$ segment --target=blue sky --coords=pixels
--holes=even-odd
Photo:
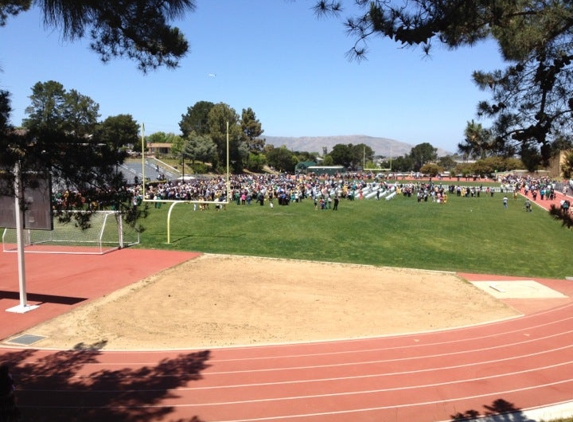
[[[473,70],[494,70],[504,66],[493,42],[454,51],[437,48],[426,58],[420,49],[402,49],[398,44],[379,38],[370,41],[368,60],[360,63],[348,60],[345,53],[353,44],[339,19],[317,18],[310,9],[314,0],[197,0],[197,10],[174,24],[184,32],[190,44],[190,51],[176,70],[160,69],[144,75],[128,59],[118,59],[103,65],[97,55],[88,49],[88,39],[72,42],[63,40],[59,31],[45,29],[37,8],[8,21],[8,25],[0,29],[0,87],[12,93],[12,124],[21,125],[34,83],[54,80],[91,98],[100,105],[101,120],[111,115],[130,114],[140,123],[145,123],[146,135],[158,131],[179,133],[180,116],[198,101],[224,102],[240,113],[243,108],[253,108],[267,136],[311,136],[364,135],[390,138],[415,145],[425,141],[454,153],[468,121],[474,119],[477,102],[488,98],[488,93],[479,91],[470,78]]]

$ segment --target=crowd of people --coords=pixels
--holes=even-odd
[[[342,199],[352,200],[360,197],[369,183],[373,183],[373,175],[354,174],[350,175],[303,175],[282,174],[276,175],[267,174],[263,175],[231,175],[229,181],[229,201],[239,205],[288,205],[292,203],[299,203],[308,198],[315,200],[319,203],[322,199],[327,204]],[[146,185],[146,192],[141,192],[141,186],[134,187],[134,194],[143,196],[147,200],[178,200],[216,202],[226,202],[227,182],[226,177],[218,176],[212,178],[196,179],[185,181],[170,181]]]
[[[520,192],[534,201],[554,199],[556,186],[554,181],[546,177],[535,178],[530,176],[507,175],[501,181],[501,187],[497,187],[478,185],[466,186],[462,183],[438,179],[425,182],[417,180],[401,181],[378,178],[373,173],[351,173],[353,174],[322,175],[288,174],[270,175],[231,175],[229,181],[229,202],[239,205],[287,205],[301,202],[308,198],[312,199],[317,209],[327,209],[332,208],[334,201],[345,200],[364,199],[369,192],[368,198],[379,199],[385,191],[393,191],[404,196],[417,198],[418,202],[447,202],[448,195],[467,197],[493,196],[496,191],[511,193],[516,197]],[[187,181],[168,181],[146,185],[146,192],[141,191],[141,186],[134,187],[134,195],[145,199],[158,201],[155,206],[160,207],[160,200],[179,200],[213,202],[227,202],[227,179],[222,176],[208,178],[200,178]],[[564,184],[563,193],[567,194],[568,184]]]
[[[527,197],[531,197],[535,202],[538,198],[541,200],[551,200],[555,199],[557,186],[556,182],[547,176],[539,177],[512,175],[503,176],[501,180],[502,185],[506,186],[515,192],[522,193]],[[563,183],[562,189],[561,193],[566,196],[569,190],[569,183]]]
[[[133,206],[138,206],[145,200],[154,202],[156,208],[161,208],[163,201],[193,201],[206,204],[194,208],[199,209],[207,209],[209,203],[233,203],[239,206],[257,204],[263,206],[267,204],[272,207],[276,205],[282,206],[301,202],[308,198],[312,200],[316,209],[337,209],[340,200],[380,199],[389,192],[415,198],[420,202],[431,202],[446,203],[449,196],[468,197],[493,196],[496,191],[512,193],[515,199],[520,192],[533,201],[554,199],[557,187],[554,181],[547,177],[534,178],[530,176],[508,175],[499,180],[500,188],[489,185],[467,185],[454,179],[447,180],[439,179],[424,181],[418,179],[404,180],[395,180],[379,177],[372,173],[348,173],[332,175],[298,174],[253,174],[231,175],[228,181],[225,176],[199,177],[188,180],[176,180],[139,184],[128,187]],[[56,201],[67,200],[69,194],[56,195]],[[568,183],[563,183],[562,193],[566,195],[570,188]],[[223,206],[215,206],[217,210]]]

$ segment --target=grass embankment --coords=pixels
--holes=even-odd
[[[504,210],[501,193],[466,198],[450,195],[447,205],[430,202],[418,203],[415,197],[407,198],[399,195],[392,200],[341,200],[338,210],[315,210],[311,199],[285,206],[261,206],[254,202],[249,206],[229,204],[226,211],[215,211],[214,206],[208,211],[193,211],[192,204],[179,204],[173,209],[171,221],[171,244],[167,244],[167,215],[170,204],[165,204],[158,210],[150,203],[150,215],[143,223],[147,230],[142,235],[142,247],[270,257],[274,257],[426,269],[536,277],[561,278],[573,275],[573,261],[568,256],[573,234],[549,217],[548,213],[535,206],[533,213],[526,213],[523,206],[524,200],[510,198],[509,208]]]

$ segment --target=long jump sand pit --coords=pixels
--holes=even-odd
[[[151,349],[194,348],[310,341],[365,337],[457,327],[514,317],[519,313],[491,295],[451,273],[328,263],[206,254],[152,276],[35,327],[25,333],[46,337],[35,343],[34,347],[74,348],[80,345],[105,344],[105,349]]]

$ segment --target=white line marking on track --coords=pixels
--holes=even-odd
[[[555,382],[509,390],[492,392],[478,395],[474,395],[455,398],[450,398],[430,401],[415,403],[365,408],[326,412],[279,416],[233,420],[210,421],[213,422],[250,422],[270,420],[280,420],[297,418],[343,414],[361,413],[373,411],[392,409],[397,409],[406,407],[434,405],[443,403],[487,397],[497,397],[511,393],[515,393],[564,384],[572,382],[572,380],[564,380]],[[182,408],[197,407],[197,405],[189,404],[174,404],[170,405],[154,405],[132,406],[104,406],[94,407],[90,409],[127,409],[150,408]],[[35,408],[52,409],[84,409],[84,407],[76,406],[34,406]]]
[[[299,396],[293,396],[274,398],[238,401],[205,403],[197,404],[192,406],[205,406],[224,405],[242,403],[264,402],[271,401],[340,396],[363,394],[367,394],[425,388],[430,388],[480,381],[490,380],[498,378],[507,377],[545,370],[569,365],[573,365],[573,360],[556,364],[488,376],[463,379],[457,379],[453,381],[425,384],[412,385],[401,387],[335,393]],[[66,390],[22,389],[19,391],[65,393],[71,392],[78,393],[98,393],[147,392],[164,391],[164,389],[133,389],[111,390]],[[300,383],[334,381],[363,378],[371,378],[375,375],[364,376],[333,378],[314,380],[295,381],[275,383],[245,384],[232,386],[238,388]],[[225,389],[230,387],[225,386],[221,387],[215,387],[195,388],[195,387],[171,389],[168,391],[191,391],[213,389]],[[388,374],[381,374],[381,376],[386,376],[408,374],[417,371],[406,371],[404,372]],[[568,380],[573,382],[573,377]]]
[[[462,354],[488,351],[508,347],[504,344],[485,348],[439,354],[402,358],[347,362],[334,364],[311,365],[305,366],[294,366],[279,368],[271,368],[242,370],[207,372],[203,376],[216,375],[223,375],[249,373],[277,372],[323,368],[343,367],[348,366],[366,365],[424,359],[453,356]],[[572,343],[568,345],[551,349],[545,349],[540,352],[514,356],[487,361],[474,361],[467,364],[451,366],[404,372],[389,373],[390,375],[434,371],[440,369],[451,369],[482,364],[499,362],[535,356],[556,351],[567,349],[573,347]],[[527,344],[545,340],[562,335],[573,333],[573,329],[566,332],[535,339],[530,339],[520,342],[512,344],[513,346]],[[71,377],[66,377],[66,379],[81,378],[91,378],[91,375],[79,375]],[[54,378],[54,375],[33,375],[38,378],[47,377]],[[165,375],[158,377],[172,378],[178,375]],[[95,364],[94,366],[108,366],[104,364]],[[18,376],[17,371],[13,375]],[[124,363],[122,366],[129,365]]]

